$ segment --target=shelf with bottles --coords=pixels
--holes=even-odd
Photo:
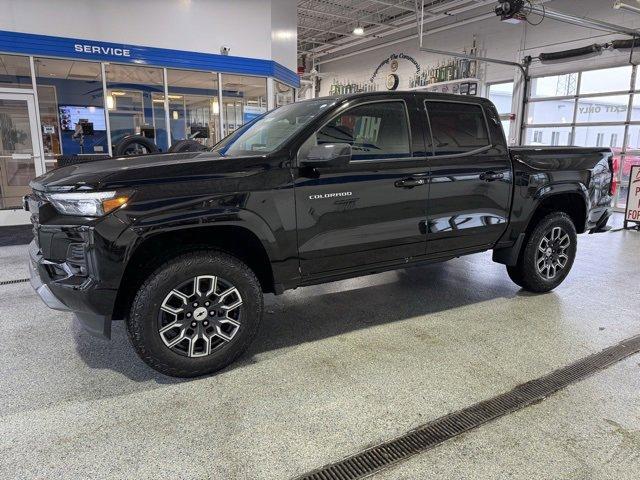
[[[477,60],[464,59],[452,59],[442,62],[440,62],[435,66],[425,68],[420,73],[415,75],[410,81],[410,89],[412,89],[445,83],[467,80],[473,80],[478,81],[478,69]]]
[[[460,79],[410,88],[409,91],[419,91],[437,93],[447,93],[452,94],[476,96],[480,94],[483,87],[481,82],[476,78],[463,78],[465,79]]]
[[[440,61],[435,65],[426,66],[410,80],[410,89],[414,89],[449,82],[472,80],[478,81],[479,73],[479,65],[478,60],[471,58],[457,58],[451,57]],[[478,55],[478,48],[475,36],[469,54],[472,58]],[[467,56],[466,47],[463,52]]]
[[[329,91],[329,95],[332,96],[342,95],[356,93],[361,93],[378,91],[378,85],[374,83],[366,81],[367,82],[344,82],[334,79],[330,87]]]

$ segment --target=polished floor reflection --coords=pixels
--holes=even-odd
[[[640,249],[640,233],[618,231],[579,237],[579,253],[571,276],[555,292],[537,297],[523,292],[510,282],[502,266],[492,263],[488,253],[457,259],[449,263],[387,273],[293,291],[279,297],[267,296],[265,317],[258,338],[248,354],[228,370],[213,376],[184,382],[159,375],[140,362],[128,344],[122,324],[114,325],[114,340],[109,343],[87,336],[67,314],[46,309],[25,284],[1,286],[0,291],[4,328],[0,343],[0,446],[0,477],[4,478],[289,478],[401,434],[423,423],[507,390],[639,333],[640,267],[631,259]],[[563,478],[635,478],[639,466],[640,408],[637,355],[534,406],[480,428],[374,477],[389,479],[442,478]],[[25,277],[25,247],[2,247],[0,281]]]

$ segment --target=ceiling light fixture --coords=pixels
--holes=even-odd
[[[364,31],[363,27],[362,27],[358,25],[353,30],[353,34],[359,36],[364,35]]]

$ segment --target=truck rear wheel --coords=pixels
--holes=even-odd
[[[570,217],[562,212],[555,212],[543,217],[528,235],[524,248],[516,265],[507,267],[508,274],[513,281],[524,289],[536,293],[544,293],[552,290],[562,283],[571,269],[575,258],[577,247],[577,236],[575,227]]]
[[[139,356],[154,369],[167,375],[179,377],[194,377],[214,372],[228,366],[245,351],[256,334],[262,314],[263,298],[259,282],[252,270],[235,257],[221,252],[197,251],[176,257],[152,273],[139,289],[132,304],[127,322],[128,335]]]

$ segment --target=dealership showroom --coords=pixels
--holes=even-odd
[[[640,0],[0,0],[0,479],[142,479],[290,480],[420,479],[615,480],[640,478]]]

